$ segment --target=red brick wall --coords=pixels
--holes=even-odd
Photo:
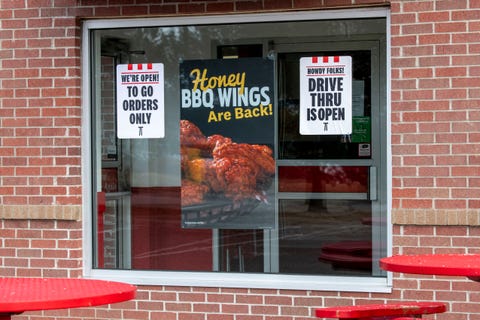
[[[215,13],[310,9],[391,4],[392,144],[393,175],[394,253],[473,251],[479,249],[480,229],[466,225],[479,225],[480,191],[480,24],[480,0],[391,0],[290,0],[236,1],[166,0],[162,1],[134,0],[0,0],[0,182],[0,207],[12,214],[28,212],[28,217],[34,217],[37,210],[42,210],[42,217],[48,217],[50,207],[77,208],[82,202],[80,143],[81,113],[80,18]],[[278,320],[311,319],[314,306],[375,302],[403,299],[448,301],[449,311],[437,319],[480,320],[480,286],[468,280],[420,277],[395,274],[393,294],[375,294],[274,290],[173,287],[141,287],[136,300],[105,308],[91,308],[45,312],[45,317],[36,316],[31,318],[84,319],[127,319]],[[0,276],[80,276],[82,264],[82,222],[54,220],[8,220],[0,220]]]
[[[393,180],[394,208],[415,209],[473,209],[477,211],[480,207],[480,133],[480,112],[478,108],[480,101],[480,39],[478,35],[480,30],[480,1],[396,1],[392,3],[392,108]]]
[[[480,234],[479,224],[480,172],[479,152],[480,148],[480,42],[480,0],[468,1],[439,0],[435,1],[391,1],[391,19],[392,129],[392,176],[393,221],[399,223],[393,227],[393,253],[413,254],[418,253],[479,252]],[[440,319],[480,319],[478,284],[458,277],[453,283],[448,277],[435,280],[431,277],[395,274],[394,282],[395,294],[405,299],[419,299],[445,301],[448,305],[448,312],[436,318]]]

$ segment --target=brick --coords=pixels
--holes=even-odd
[[[30,48],[38,48],[47,47],[51,47],[52,43],[52,39],[27,39],[27,46]]]
[[[439,22],[434,25],[435,32],[438,33],[449,33],[466,32],[467,30],[467,23],[465,22]]]
[[[13,11],[13,18],[20,19],[29,19],[33,17],[38,17],[39,15],[39,10],[36,8],[32,8],[30,9],[20,10],[18,9]]]
[[[283,306],[280,310],[280,314],[287,316],[289,315],[294,316],[302,316],[307,317],[311,314],[309,308],[305,307],[296,306],[288,307]]]
[[[4,29],[17,29],[26,28],[26,20],[22,19],[13,19],[11,20],[3,20],[1,24],[3,30]]]
[[[324,2],[319,0],[294,0],[294,8],[319,8],[324,6]]]
[[[53,27],[62,28],[70,27],[78,25],[76,20],[75,17],[61,18],[58,17],[53,19]]]
[[[23,39],[19,40],[13,39],[11,40],[2,40],[2,48],[5,49],[11,49],[22,48],[26,48],[26,44],[27,42]],[[14,56],[11,57],[14,58]],[[7,64],[6,66],[8,66]]]
[[[207,297],[207,301],[210,302],[211,302],[232,303],[234,300],[234,295],[232,294],[208,294]]]
[[[25,269],[21,268],[18,268],[16,271],[16,276],[19,277],[41,277],[42,275],[42,269],[37,269],[29,268]]]
[[[434,70],[436,78],[437,77],[463,77],[467,75],[467,69],[464,67],[452,67],[446,66],[448,67],[436,67]]]
[[[202,313],[192,313],[188,312],[190,313],[179,313],[178,315],[178,319],[181,320],[201,320],[205,319],[205,315]]]
[[[21,0],[2,0],[1,3],[1,7],[3,10],[6,9],[21,9],[26,8],[25,3],[25,1]]]
[[[404,112],[402,116],[402,120],[408,122],[418,122],[433,121],[434,119],[434,115],[436,118],[436,114],[433,112]]]
[[[278,314],[279,312],[279,307],[277,306],[262,306],[253,305],[250,309],[252,314],[271,315]]]
[[[192,310],[192,306],[191,304],[187,302],[183,303],[182,302],[174,303],[166,302],[165,305],[165,309],[168,311],[177,311],[175,312],[184,311],[190,311]]]
[[[193,312],[197,313],[201,313],[205,314],[210,313],[219,313],[220,311],[220,306],[217,304],[195,304],[194,302],[193,307]]]
[[[234,11],[234,3],[232,2],[220,2],[216,3],[207,3],[206,6],[206,12],[230,12]]]
[[[44,18],[38,17],[40,18],[31,18],[27,20],[27,26],[29,30],[37,28],[37,29],[44,28],[49,28],[53,27],[53,19],[51,18]],[[45,41],[45,39],[37,39],[37,41]]]
[[[392,191],[392,194],[395,195],[395,198],[413,198],[417,196],[417,189],[415,188],[401,188],[403,189],[398,188],[394,188]]]
[[[404,35],[408,35],[412,34],[416,35],[425,34],[431,34],[433,33],[434,25],[433,23],[426,23],[418,24],[420,23],[417,23],[413,24],[403,25],[401,29],[401,33]]]
[[[324,6],[327,7],[343,6],[347,6],[352,4],[352,0],[324,0]]]
[[[121,15],[129,16],[130,15],[144,15],[148,14],[148,6],[141,6],[138,5],[134,6],[123,6],[121,10]]]
[[[38,30],[26,29],[21,29],[19,30],[14,30],[14,36],[12,36],[16,39],[22,39],[37,38],[39,37],[39,33]]]
[[[450,197],[450,192],[448,188],[442,188],[444,189],[438,188],[423,188],[418,191],[418,197],[421,198],[437,198],[435,199],[441,198],[445,199],[449,197]]]
[[[233,315],[219,314],[211,314],[207,315],[207,320],[233,320],[238,318],[238,317]],[[256,320],[256,319],[254,315],[250,315],[251,318],[252,316],[252,320]]]
[[[402,96],[404,100],[429,100],[433,99],[433,90],[410,90],[408,91],[404,91]]]
[[[434,44],[438,44],[449,43],[450,41],[450,34],[429,34],[425,35],[419,35],[418,38],[418,44],[421,45]]]
[[[415,68],[409,69],[405,68],[402,73],[402,77],[405,78],[419,78],[432,77],[433,73],[433,68]]]
[[[404,156],[403,159],[404,165],[415,165],[420,166],[431,165],[434,163],[433,159],[434,161],[433,157],[429,156],[422,155],[420,156]]]
[[[434,3],[431,1],[408,1],[403,3],[402,2],[402,6],[401,10],[403,13],[408,12],[414,12],[414,13],[426,11],[433,11],[434,7]]]
[[[41,6],[40,9],[41,14],[39,14],[43,17],[65,17],[66,15],[66,9],[61,7]]]
[[[197,13],[195,14],[206,12],[206,9],[205,4],[201,3],[190,3],[188,4],[179,4],[178,7],[178,13],[182,14]],[[237,3],[237,7],[241,6],[241,3]]]
[[[177,314],[173,312],[151,312],[150,314],[150,318],[148,319],[155,320],[177,320]]]
[[[407,46],[403,48],[402,49],[403,56],[413,57],[424,56],[430,56],[433,54],[435,46],[431,45],[425,45],[423,46]]]
[[[264,300],[263,301],[264,297],[261,295],[257,295],[247,294],[249,295],[241,294],[237,294],[235,298],[236,299],[235,301],[242,304],[262,304]],[[272,302],[268,300],[268,297],[265,297],[265,302],[268,303],[272,303]],[[274,298],[276,297],[271,297]]]
[[[463,121],[467,120],[467,114],[464,110],[463,112],[459,111],[454,112],[452,111],[441,111],[435,113],[435,120],[440,121],[447,121],[451,122],[456,121]]]
[[[40,187],[30,186],[26,186],[28,187],[16,187],[15,190],[15,194],[18,195],[29,195],[33,196],[41,194],[40,193]]]
[[[177,8],[176,5],[172,4],[153,4],[155,5],[151,5],[149,8],[151,14],[173,14],[177,12]]]
[[[99,17],[118,16],[120,16],[121,12],[121,7],[118,6],[114,7],[103,7],[97,6],[93,9],[94,11],[93,15]]]
[[[416,22],[416,14],[410,13],[397,13],[391,17],[391,21],[393,25],[402,25],[407,23],[410,24]],[[393,33],[392,34],[396,35],[401,34],[400,29],[401,28],[396,28],[397,32]]]
[[[461,207],[464,208],[466,207],[466,201],[464,200],[440,200],[436,199],[438,200],[434,200],[434,208],[443,209],[453,209]]]
[[[201,293],[180,293],[177,297],[181,300],[186,300],[194,302],[205,302],[206,300],[206,298],[205,294]]]
[[[238,0],[240,1],[236,1],[236,11],[244,11],[261,10],[263,7],[262,1],[254,0]],[[297,5],[298,0],[296,2],[295,0],[293,6],[296,7]]]
[[[315,307],[322,304],[322,299],[319,297],[295,297],[292,305],[294,306],[298,306],[296,305],[303,306],[308,306]],[[285,301],[278,304],[285,305],[291,305],[289,302],[290,301]]]
[[[457,10],[466,9],[467,7],[467,3],[462,1],[450,0],[439,0],[437,1],[436,2],[436,10],[440,11],[445,10]]]
[[[479,63],[480,62],[480,58],[475,56],[470,56],[466,55],[468,56],[453,56],[452,59],[452,65],[460,66],[463,65],[475,65]]]
[[[264,0],[264,8],[267,10],[275,10],[288,9],[292,9],[293,7],[293,5],[291,1],[287,1],[283,0],[284,1],[270,0]]]
[[[449,21],[450,19],[450,12],[446,11],[438,12],[440,11],[435,11],[433,12],[419,12],[417,16],[417,20],[421,23],[425,22],[429,23],[430,22],[436,22]]]

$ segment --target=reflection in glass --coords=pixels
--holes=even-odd
[[[371,275],[372,263],[371,224],[368,220],[371,216],[370,201],[304,199],[300,200],[279,200],[279,219],[280,223],[279,238],[280,273],[353,275],[366,276]]]
[[[363,38],[385,30],[385,19],[283,22],[111,29],[94,30],[94,54],[92,72],[102,73],[92,75],[93,109],[92,132],[94,149],[92,160],[96,175],[93,179],[93,196],[106,193],[106,207],[104,212],[94,211],[94,226],[95,268],[176,271],[271,273],[314,275],[339,275],[368,276],[373,274],[372,243],[377,231],[386,242],[384,223],[379,227],[373,223],[374,210],[368,196],[370,184],[369,167],[378,151],[372,141],[371,123],[376,115],[372,108],[372,87],[376,85],[371,79],[373,66],[371,50],[354,50],[355,38]],[[182,229],[180,196],[181,186],[179,67],[182,61],[221,58],[266,57],[275,57],[275,79],[278,90],[273,108],[277,113],[275,128],[275,178],[271,188],[272,200],[269,204],[275,216],[274,227],[252,220],[224,229]],[[302,136],[298,134],[299,57],[313,55],[352,55],[355,99],[354,122],[358,125],[356,134],[345,136]],[[164,63],[166,135],[165,139],[117,139],[115,119],[115,63]],[[321,39],[333,39],[349,43],[349,47],[341,51],[326,51]],[[294,52],[275,52],[275,46],[282,40],[295,48]],[[300,46],[307,40],[319,49],[301,52]],[[361,144],[370,145],[368,152],[359,153]],[[357,160],[371,162],[355,164]],[[260,204],[255,210],[263,210]]]

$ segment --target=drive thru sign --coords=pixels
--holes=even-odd
[[[325,56],[323,57],[305,57],[300,59],[300,134],[305,135],[344,135],[352,133],[352,60],[350,56]]]
[[[118,126],[117,133],[118,138],[122,139],[135,138],[163,138],[165,134],[164,87],[164,79],[163,64],[159,63],[149,64],[122,64],[117,66],[116,86],[117,92],[117,122]]]

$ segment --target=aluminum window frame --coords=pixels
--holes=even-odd
[[[93,58],[91,50],[91,34],[93,30],[101,29],[190,25],[240,23],[347,19],[382,18],[386,19],[386,96],[385,121],[387,130],[386,143],[386,162],[387,244],[387,254],[391,255],[392,236],[391,219],[391,187],[392,171],[390,134],[391,136],[390,101],[391,78],[390,69],[390,12],[388,7],[367,7],[350,9],[266,13],[215,15],[162,17],[118,19],[93,19],[83,21],[81,56],[82,62],[82,184],[83,188],[82,201],[83,233],[83,277],[100,279],[121,281],[138,285],[185,286],[252,288],[306,290],[389,293],[392,289],[392,275],[388,272],[386,277],[355,277],[266,274],[251,274],[208,272],[147,271],[135,270],[102,270],[93,268],[93,249],[92,180],[93,169],[91,160],[92,154],[92,140],[91,103],[92,85],[91,62]]]

